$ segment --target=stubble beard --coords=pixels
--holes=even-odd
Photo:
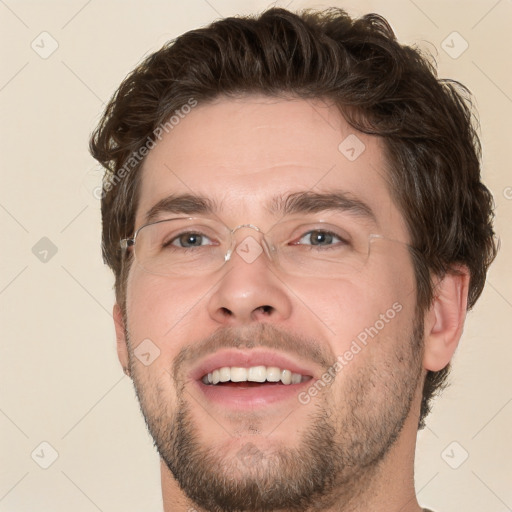
[[[199,507],[210,512],[318,511],[327,509],[336,503],[336,510],[343,510],[363,493],[374,473],[398,437],[409,414],[421,374],[423,323],[419,314],[409,336],[409,343],[404,341],[391,356],[386,368],[374,366],[360,367],[358,371],[345,377],[342,393],[344,404],[340,413],[327,387],[319,396],[301,438],[296,447],[261,449],[248,440],[235,455],[228,455],[217,447],[207,445],[201,441],[200,429],[194,420],[190,404],[196,403],[189,398],[183,386],[176,386],[177,406],[171,411],[167,394],[158,384],[150,385],[133,373],[135,388],[147,426],[160,456],[185,494]],[[385,399],[373,401],[376,385],[386,392]],[[254,432],[260,428],[255,424],[246,429]]]

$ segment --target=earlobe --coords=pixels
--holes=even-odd
[[[125,332],[126,333],[122,311],[120,306],[116,303],[113,308],[113,317],[115,326],[117,351],[118,357],[124,372],[126,375],[130,376],[129,365],[129,358],[127,341]]]
[[[447,272],[435,287],[435,297],[433,303],[425,316],[425,348],[423,362],[425,370],[438,371],[448,365],[457,347],[462,334],[466,315],[469,283],[469,270],[464,266],[458,266],[454,270]]]

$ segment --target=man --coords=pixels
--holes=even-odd
[[[132,378],[146,422],[161,457],[162,488],[165,511],[421,511],[414,492],[413,467],[416,435],[430,409],[432,397],[444,384],[452,356],[461,337],[466,311],[473,306],[483,288],[487,268],[496,254],[492,225],[492,197],[480,180],[479,145],[462,85],[436,79],[433,68],[413,49],[399,45],[385,20],[373,14],[354,21],[341,10],[295,14],[282,9],[270,9],[257,18],[230,18],[185,34],[149,57],[121,83],[90,143],[93,155],[106,169],[102,202],[104,258],[116,274],[114,314],[119,358],[126,373]]]

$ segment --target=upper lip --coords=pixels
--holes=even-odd
[[[243,367],[247,368],[257,366],[277,367],[281,369],[288,369],[293,373],[297,373],[306,376],[314,377],[314,371],[305,365],[295,361],[287,355],[278,352],[264,351],[257,349],[224,349],[217,352],[200,360],[191,371],[189,377],[194,380],[199,380],[205,375],[217,369],[224,367]]]

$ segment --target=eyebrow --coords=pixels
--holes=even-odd
[[[369,205],[352,194],[345,191],[340,190],[327,193],[320,193],[309,191],[292,193],[284,197],[276,196],[271,200],[269,211],[275,215],[279,214],[285,216],[298,213],[317,213],[331,211],[336,211],[345,212],[362,219],[377,224],[377,222],[375,214]]]
[[[210,215],[215,213],[218,209],[218,204],[214,201],[203,196],[188,194],[183,194],[179,195],[172,195],[164,198],[151,207],[146,214],[145,219],[145,223],[150,223],[158,219],[164,213],[182,215],[180,214],[191,215]]]
[[[294,214],[317,213],[332,211],[345,212],[363,220],[377,224],[376,216],[370,206],[350,193],[343,191],[337,191],[326,193],[322,193],[307,191],[301,191],[282,196],[274,196],[270,201],[267,209],[274,216],[286,216]],[[145,217],[145,223],[150,223],[156,220],[163,214],[190,215],[215,215],[220,211],[219,204],[214,200],[200,195],[188,194],[172,195],[162,199],[149,209]]]

